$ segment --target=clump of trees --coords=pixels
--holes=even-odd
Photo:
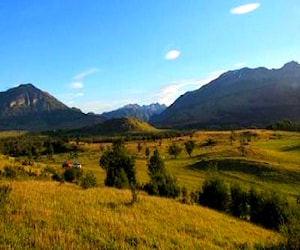
[[[108,186],[120,188],[129,188],[137,184],[136,176],[135,161],[133,157],[128,154],[125,145],[124,141],[118,140],[113,143],[112,149],[108,149],[108,150],[104,152],[99,162],[100,166],[106,171],[105,185]]]
[[[213,176],[206,180],[205,181],[201,189],[197,191],[195,201],[200,204],[217,210],[229,213],[238,218],[247,219],[254,223],[259,224],[267,228],[279,231],[282,226],[288,222],[289,215],[288,204],[284,198],[275,193],[263,192],[259,192],[253,188],[248,191],[242,189],[239,185],[235,184],[230,186],[217,176]]]
[[[78,146],[69,144],[68,141],[64,140],[61,138],[51,138],[38,136],[28,135],[23,135],[25,136],[6,138],[0,140],[0,153],[14,157],[18,157],[23,156],[30,158],[29,159],[33,158],[37,158],[42,155],[52,156],[53,154],[70,152],[79,150]]]
[[[145,189],[149,194],[173,198],[179,196],[180,192],[180,188],[177,183],[176,179],[171,175],[170,175],[165,167],[164,162],[160,155],[158,150],[156,149],[155,149],[152,156],[150,158],[148,164],[148,173],[150,177],[150,182],[145,185]]]

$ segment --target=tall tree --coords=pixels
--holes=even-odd
[[[131,187],[136,185],[136,175],[135,162],[134,158],[129,155],[126,149],[123,141],[118,140],[113,143],[113,147],[104,152],[99,162],[100,166],[106,171],[105,185],[109,186],[113,186],[119,188],[126,188]]]
[[[180,193],[180,189],[175,178],[169,174],[165,167],[164,162],[160,155],[158,150],[156,148],[148,163],[148,173],[150,177],[150,182],[146,185],[146,189],[149,194],[157,195],[161,196],[170,197],[177,197]]]

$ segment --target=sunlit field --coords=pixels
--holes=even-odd
[[[139,190],[137,203],[130,205],[131,195],[130,190],[121,190],[104,187],[105,172],[99,165],[100,156],[110,147],[112,143],[94,143],[78,142],[79,149],[76,155],[67,153],[39,157],[29,166],[21,166],[24,159],[0,155],[0,170],[7,166],[25,168],[32,173],[36,173],[34,180],[28,178],[4,179],[0,180],[2,184],[8,184],[13,188],[0,228],[0,248],[16,249],[51,248],[55,245],[59,249],[88,249],[92,248],[109,249],[218,249],[252,248],[275,245],[282,241],[282,236],[252,224],[198,205],[181,204],[179,199],[168,199],[150,196]],[[296,205],[296,199],[300,194],[300,134],[295,132],[287,132],[260,130],[244,130],[242,131],[198,131],[186,136],[156,140],[128,141],[126,145],[130,155],[134,156],[138,182],[143,185],[148,181],[147,164],[149,157],[145,152],[148,147],[151,156],[154,149],[158,149],[170,173],[177,178],[179,185],[186,188],[189,193],[199,189],[207,177],[216,174],[230,184],[237,183],[247,190],[254,187],[260,190],[276,192],[287,198],[292,205]],[[45,168],[51,167],[62,173],[62,163],[66,160],[77,161],[81,163],[84,172],[92,171],[97,179],[98,187],[85,190],[74,184],[54,182],[50,177],[38,178]],[[182,151],[176,158],[168,154],[168,147],[173,143],[181,147]],[[183,143],[190,140],[195,141],[195,147],[190,157],[186,151]]]

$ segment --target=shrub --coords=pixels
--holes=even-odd
[[[80,182],[80,186],[84,189],[86,189],[97,186],[97,181],[95,176],[93,172],[92,171],[89,171],[81,178]]]
[[[174,198],[179,196],[180,192],[180,188],[177,184],[177,182],[176,178],[175,178],[169,174],[165,168],[164,163],[157,149],[156,149],[150,159],[148,163],[148,173],[150,177],[150,182],[145,185],[145,189],[149,194],[161,196]]]
[[[246,218],[248,214],[248,195],[246,191],[242,190],[242,189],[239,185],[235,184],[230,187],[230,190],[231,200],[229,208],[232,215],[241,218]]]
[[[1,185],[0,188],[0,214],[1,214],[5,211],[5,207],[7,203],[9,196],[10,193],[12,189],[11,188],[9,185]]]
[[[184,143],[186,151],[191,158],[191,156],[195,146],[195,142],[191,140],[190,140],[186,142],[185,141],[185,145]]]
[[[228,207],[229,199],[229,195],[228,188],[224,181],[217,177],[211,177],[210,179],[206,180],[205,181],[202,187],[202,192],[199,193],[199,203],[205,206],[221,211],[226,211]]]
[[[281,233],[285,236],[286,240],[285,250],[286,249],[300,249],[300,211],[296,208],[289,214],[289,217],[287,221],[284,225],[282,225],[280,229]]]
[[[74,168],[70,168],[72,169],[66,169],[64,173],[63,172],[63,177],[65,181],[69,182],[73,182],[78,181],[83,174],[82,170],[80,169]]]
[[[64,181],[64,176],[60,175],[59,173],[55,173],[54,175],[53,173],[52,180],[57,181],[63,183]]]
[[[255,223],[260,224],[265,227],[271,229],[279,230],[282,224],[286,223],[288,219],[288,210],[287,212],[288,205],[286,201],[277,194],[273,193],[272,194],[268,193],[264,194],[260,193],[253,189],[251,189],[249,193],[250,216],[250,220]]]
[[[168,148],[168,153],[176,159],[179,154],[181,153],[182,149],[182,148],[174,143],[172,143]]]
[[[5,166],[4,169],[4,173],[3,173],[6,178],[8,178],[15,179],[17,176],[17,171],[11,167],[9,166]]]

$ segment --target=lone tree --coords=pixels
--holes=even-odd
[[[146,184],[145,188],[148,193],[154,195],[176,198],[180,193],[180,188],[177,184],[177,182],[175,178],[168,173],[165,167],[163,160],[160,155],[158,150],[156,148],[148,163],[148,173],[150,177],[150,182]]]
[[[174,143],[172,143],[168,148],[168,153],[176,159],[179,154],[181,153],[182,149],[182,148]]]
[[[124,142],[122,140],[118,140],[113,143],[113,147],[104,152],[99,162],[100,165],[106,172],[105,186],[111,186],[119,188],[135,188],[136,184],[136,174],[135,163],[134,158],[128,155]]]
[[[194,141],[190,140],[186,142],[185,141],[185,145],[184,143],[186,151],[191,158],[192,153],[194,149],[195,145]]]

